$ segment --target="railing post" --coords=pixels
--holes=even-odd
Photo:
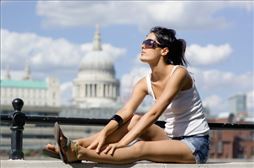
[[[24,103],[22,99],[18,98],[17,98],[12,101],[13,109],[14,107],[14,112],[10,114],[11,120],[12,118],[11,125],[11,149],[9,157],[9,159],[14,159],[12,160],[20,159],[24,159],[23,146],[23,131],[25,123],[26,118],[25,114],[21,112],[21,110],[23,106]]]

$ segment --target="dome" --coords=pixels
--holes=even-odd
[[[94,37],[93,44],[93,49],[84,56],[80,63],[79,71],[76,79],[73,80],[73,86],[74,84],[73,93],[73,100],[74,104],[81,108],[92,107],[112,106],[117,101],[119,94],[119,80],[115,78],[115,74],[114,63],[111,54],[106,51],[103,51],[102,49],[99,30],[98,31],[98,27]]]
[[[81,62],[78,75],[78,79],[82,80],[91,81],[115,81],[115,69],[112,60],[108,54],[103,51],[90,51],[81,61]]]
[[[91,51],[82,59],[79,70],[82,74],[83,73],[86,71],[90,71],[88,72],[95,71],[100,71],[105,73],[105,72],[109,73],[113,76],[115,75],[115,71],[113,62],[112,61],[109,56],[105,52],[101,51]]]

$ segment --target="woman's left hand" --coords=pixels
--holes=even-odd
[[[121,148],[127,146],[127,145],[122,144],[119,142],[117,143],[113,143],[108,145],[103,151],[103,153],[113,155],[116,149]]]

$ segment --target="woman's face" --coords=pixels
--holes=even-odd
[[[156,63],[159,59],[161,55],[160,50],[161,52],[161,48],[158,46],[159,44],[154,33],[149,33],[146,37],[144,41],[141,46],[141,49],[140,60],[143,62],[151,64],[152,63]]]

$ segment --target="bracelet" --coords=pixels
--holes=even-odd
[[[118,124],[120,127],[123,123],[123,120],[121,116],[117,115],[115,115],[109,120],[115,120]]]

